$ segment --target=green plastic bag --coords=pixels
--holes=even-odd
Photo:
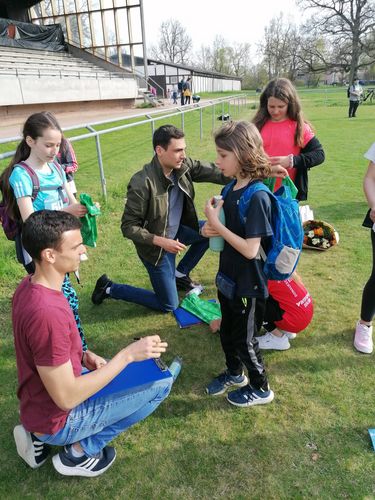
[[[81,193],[80,196],[80,203],[87,208],[87,214],[79,219],[82,224],[81,231],[83,242],[86,246],[96,247],[97,233],[96,216],[101,214],[99,207],[93,203],[92,199],[87,193]]]
[[[183,300],[179,306],[193,314],[203,321],[209,324],[214,320],[221,319],[221,315],[220,304],[215,302],[211,302],[201,299],[194,293],[189,293]]]
[[[290,188],[292,198],[296,198],[298,191],[294,183],[289,176],[288,176],[283,179],[282,180],[282,185],[287,186]],[[276,178],[272,177],[270,178],[264,179],[263,182],[270,190],[272,193],[274,190],[275,185],[276,181]]]

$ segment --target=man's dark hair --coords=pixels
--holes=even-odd
[[[154,151],[157,146],[161,146],[165,151],[167,149],[171,139],[180,139],[186,136],[183,131],[173,125],[165,125],[160,127],[154,132],[153,137],[153,145]]]
[[[61,245],[63,233],[81,228],[81,223],[78,218],[64,211],[45,210],[41,210],[31,214],[24,223],[22,229],[22,242],[25,249],[35,261],[41,261],[41,252],[47,248],[52,248],[58,251]]]

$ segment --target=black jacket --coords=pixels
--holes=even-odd
[[[297,171],[294,183],[298,189],[297,199],[300,201],[306,200],[308,192],[308,170],[313,167],[323,163],[325,159],[325,154],[322,146],[317,138],[313,137],[300,152],[300,154],[293,157],[293,164]]]

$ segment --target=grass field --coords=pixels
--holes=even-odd
[[[352,349],[353,328],[358,317],[362,290],[371,268],[369,231],[360,226],[367,208],[361,186],[367,163],[362,156],[374,140],[375,107],[367,104],[360,106],[357,119],[348,120],[345,90],[340,89],[328,95],[311,92],[301,94],[305,114],[313,124],[326,152],[326,163],[310,171],[309,203],[317,217],[332,223],[340,234],[340,244],[326,252],[303,251],[299,271],[314,300],[315,314],[312,324],[293,341],[291,350],[283,352],[265,352],[265,360],[275,399],[271,405],[249,409],[232,409],[224,397],[210,398],[204,394],[205,384],[223,368],[223,358],[218,337],[203,325],[180,331],[171,315],[157,314],[138,306],[117,301],[107,301],[97,308],[91,304],[90,295],[97,278],[106,271],[113,280],[149,288],[148,277],[130,242],[123,239],[119,227],[127,181],[151,156],[150,126],[144,126],[103,136],[102,147],[109,201],[102,201],[94,140],[75,143],[80,166],[76,179],[77,187],[102,202],[103,214],[99,220],[99,241],[96,249],[89,249],[89,260],[81,268],[82,288],[78,287],[81,315],[91,349],[109,358],[135,336],[157,333],[168,340],[170,346],[164,361],[169,362],[177,353],[183,357],[184,366],[168,400],[147,420],[116,439],[117,459],[113,467],[100,478],[88,480],[61,477],[54,470],[50,461],[37,471],[30,470],[17,456],[11,431],[18,421],[17,380],[10,317],[10,300],[24,270],[15,261],[13,245],[0,234],[0,308],[1,332],[0,451],[1,455],[0,498],[63,499],[67,498],[170,499],[194,499],[375,498],[375,455],[366,429],[375,427],[374,356],[361,355]],[[199,113],[191,113],[185,120],[188,154],[194,158],[216,159],[210,133],[199,141]],[[208,252],[192,275],[207,286],[203,298],[215,297],[214,280],[218,256]],[[196,205],[202,217],[204,201],[219,190],[212,184],[196,184]],[[254,112],[251,105],[240,113],[242,118],[250,118]],[[204,129],[210,131],[211,114],[204,114]]]

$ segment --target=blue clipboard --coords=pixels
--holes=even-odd
[[[173,311],[173,313],[175,317],[177,323],[180,328],[187,328],[198,324],[202,324],[205,322],[193,314],[181,307],[179,307]],[[214,299],[209,299],[208,302],[216,302],[216,300]]]
[[[167,366],[159,359],[150,359],[131,363],[124,368],[115,378],[99,391],[88,398],[88,400],[93,400],[108,395],[147,385],[156,381],[172,377],[172,375]]]

